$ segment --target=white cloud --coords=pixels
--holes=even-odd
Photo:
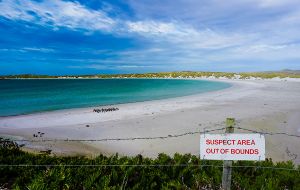
[[[128,69],[133,68],[151,68],[154,66],[150,65],[119,65],[121,66],[117,66],[115,67],[122,68],[130,68]]]
[[[174,21],[164,22],[152,20],[127,21],[120,18],[116,19],[111,18],[103,10],[92,10],[76,2],[69,2],[58,0],[48,0],[40,2],[25,0],[3,0],[0,4],[0,15],[13,20],[21,20],[25,21],[53,27],[55,29],[62,27],[66,27],[72,29],[83,29],[89,32],[98,31],[103,31],[110,32],[117,35],[126,35],[137,34],[150,39],[157,43],[163,44],[167,46],[171,44],[187,48],[198,48],[217,49],[240,44],[242,39],[239,35],[235,34],[216,32],[206,28],[199,30],[187,24],[173,20]]]
[[[139,34],[139,35],[149,39],[154,43],[158,43],[162,46],[178,46],[179,48],[202,49],[209,49],[213,50],[248,44],[257,39],[261,34],[248,33],[243,31],[239,32],[231,31],[227,32],[215,29],[213,30],[208,27],[196,28],[184,22],[175,20],[166,21],[164,22],[152,19],[135,21],[123,20],[119,18],[114,19],[108,16],[106,12],[102,10],[92,10],[76,2],[70,2],[59,0],[47,0],[39,2],[28,0],[3,0],[0,4],[0,15],[13,20],[21,20],[54,27],[54,29],[61,27],[66,27],[72,29],[84,29],[88,32],[99,31],[103,31],[112,33],[116,35],[126,35]],[[281,22],[294,23],[299,21],[299,14],[291,14]],[[278,1],[264,0],[255,0],[256,3],[274,3]],[[209,9],[214,10],[209,2]],[[236,4],[240,4],[235,1],[230,1]],[[275,24],[270,22],[269,25],[273,26]]]
[[[86,65],[74,65],[68,66],[69,68],[80,69],[86,68],[91,69],[101,70],[112,69],[122,69],[120,70],[127,69],[139,69],[148,68],[152,68],[155,66],[149,65],[126,65],[128,64],[120,65],[116,65],[110,64],[112,65],[95,64],[90,64]]]
[[[198,30],[191,26],[175,21],[171,22],[147,21],[139,21],[137,22],[127,22],[128,31],[133,32],[160,42],[166,42],[179,45],[183,47],[189,47],[193,49],[218,49],[236,45],[240,44],[243,40],[241,36],[237,34],[223,33],[218,33],[208,28],[202,30]]]
[[[299,2],[298,0],[255,0],[253,1],[257,1],[258,5],[262,7],[274,7],[279,6],[290,5],[295,4]]]
[[[173,34],[177,32],[178,32],[175,25],[172,23],[167,23],[151,21],[138,21],[136,22],[127,22],[129,32],[134,32],[146,35],[160,35]]]
[[[43,25],[47,25],[55,27],[66,27],[72,29],[99,30],[105,31],[109,31],[115,26],[115,21],[111,18],[106,15],[106,13],[100,10],[91,10],[76,2],[69,2],[58,0],[47,0],[40,2],[33,1],[27,0],[3,0],[0,4],[0,15],[9,19],[14,20],[21,20],[25,21],[32,22]]]
[[[260,53],[272,51],[275,51],[287,48],[289,46],[284,44],[282,45],[276,45],[260,44],[256,44],[258,45],[245,46],[241,48],[237,48],[236,51],[240,53],[242,52],[243,53]]]
[[[117,16],[113,19],[106,11],[113,12],[112,7],[107,10],[93,10],[78,3],[59,0],[47,0],[39,2],[28,0],[2,0],[0,4],[0,16],[13,20],[20,20],[56,28],[65,27],[73,30],[82,29],[86,32],[102,31],[110,33],[116,36],[127,37],[134,39],[141,38],[143,43],[140,49],[129,48],[125,51],[108,50],[110,51],[96,50],[91,52],[95,54],[109,55],[107,59],[85,59],[80,61],[88,63],[87,68],[100,69],[110,68],[114,64],[121,68],[130,68],[145,67],[145,65],[192,65],[217,62],[228,62],[238,60],[268,60],[272,61],[290,59],[299,59],[298,53],[300,48],[296,43],[300,41],[299,33],[300,27],[299,1],[293,0],[247,0],[243,1],[235,0],[223,1],[213,0],[205,3],[195,0],[162,1],[154,0],[151,7],[144,1],[129,1],[136,6],[134,10],[137,16],[132,18]],[[34,51],[51,52],[45,48],[33,48],[23,48],[22,51]],[[297,45],[288,45],[293,43]]]
[[[22,48],[17,48],[19,49],[11,48],[10,49],[8,48],[0,49],[0,51],[9,51],[20,52],[25,53],[29,51],[33,51],[46,53],[55,52],[55,50],[50,48],[45,48],[29,47],[24,47]]]
[[[30,47],[26,47],[22,48],[22,50],[27,51],[35,51],[47,53],[52,52],[56,51],[55,50],[50,48],[44,48]]]

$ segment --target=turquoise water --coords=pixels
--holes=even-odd
[[[0,80],[0,116],[4,116],[26,114],[36,112],[74,108],[109,105],[123,103],[137,102],[141,101],[161,99],[184,96],[189,95],[222,89],[230,87],[230,84],[226,83],[195,80],[179,80],[157,79],[88,79],[78,80],[66,79],[62,80],[56,79],[45,79],[41,80],[29,79],[24,80]]]

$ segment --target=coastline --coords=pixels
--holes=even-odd
[[[120,110],[116,112],[112,112],[104,113],[101,121],[109,121],[118,120],[127,117],[127,118],[131,116],[135,117],[139,117],[144,114],[154,113],[159,114],[166,111],[175,111],[179,109],[186,109],[194,107],[199,106],[199,105],[194,104],[201,95],[207,97],[217,92],[230,92],[238,86],[238,83],[221,80],[201,79],[176,79],[179,80],[203,80],[229,83],[232,85],[229,87],[224,89],[205,92],[184,96],[163,99],[159,99],[146,101],[139,101],[135,102],[118,104],[77,108],[64,109],[47,111],[36,112],[32,113],[15,115],[7,116],[0,116],[0,128],[7,126],[1,123],[1,120],[15,120],[11,124],[17,124],[16,120],[17,118],[18,122],[23,124],[23,126],[15,125],[10,125],[10,127],[23,128],[32,128],[31,124],[23,120],[35,118],[38,120],[32,125],[39,125],[40,128],[49,126],[42,121],[39,123],[35,123],[40,119],[47,117],[47,118],[54,117],[50,119],[54,120],[58,115],[67,117],[69,115],[73,116],[78,114],[88,116],[97,116],[97,114],[93,113],[93,109],[98,108],[107,107],[111,107],[111,106],[120,108]],[[91,119],[90,121],[91,117],[85,117],[79,124],[77,120],[67,120],[71,123],[63,123],[60,121],[57,123],[64,125],[84,124],[90,122],[90,123],[100,121]],[[50,125],[51,126],[55,125],[52,122]],[[137,111],[136,113],[132,114],[133,111]],[[60,80],[66,80],[64,79],[57,79]],[[174,80],[172,79],[165,79],[168,80]],[[162,107],[166,109],[162,109]],[[123,111],[126,110],[127,112]]]
[[[40,131],[44,133],[43,139],[87,139],[164,136],[171,134],[179,134],[192,131],[203,131],[204,129],[224,127],[225,117],[233,117],[237,119],[238,126],[260,131],[264,130],[270,132],[285,132],[293,134],[300,133],[297,125],[300,121],[300,99],[300,82],[295,81],[253,80],[207,79],[215,81],[228,82],[233,85],[226,89],[187,96],[168,99],[113,105],[121,110],[107,113],[93,113],[94,107],[73,109],[38,113],[26,115],[4,117],[0,117],[0,134],[7,135],[20,136],[26,139],[33,139],[32,134]],[[56,154],[68,155],[77,154],[92,155],[101,154],[113,154],[117,152],[122,155],[131,155],[142,154],[149,157],[155,157],[162,152],[172,155],[176,152],[184,153],[199,154],[199,135],[190,135],[185,137],[167,139],[123,141],[73,143],[69,142],[45,142],[38,144],[32,143],[28,148],[35,149],[51,149]],[[287,138],[283,136],[266,136],[266,157],[272,157],[274,161],[292,160],[290,154],[299,155],[293,162],[300,164],[300,152],[299,138]]]
[[[159,78],[155,79],[143,78],[132,78],[128,79],[95,79],[91,80],[87,79],[56,79],[65,81],[60,84],[60,82],[51,80],[48,90],[43,89],[44,82],[40,83],[38,79],[12,79],[16,81],[21,80],[21,86],[15,85],[19,83],[12,82],[13,89],[5,90],[3,94],[4,98],[1,105],[2,110],[0,113],[0,117],[27,115],[39,113],[75,109],[95,107],[106,107],[114,105],[141,102],[173,98],[180,97],[218,90],[224,89],[230,87],[229,83],[204,80],[180,79],[163,79]],[[39,89],[30,89],[30,86],[38,85],[39,84],[43,95],[29,95],[32,91],[34,92]],[[121,80],[119,85],[121,85],[120,91],[116,90],[118,88],[110,86],[115,86],[118,80]],[[14,89],[22,89],[15,93],[10,94],[10,91],[14,92]],[[11,84],[9,83],[3,83],[5,88]],[[22,86],[26,86],[29,85],[29,88],[23,90]],[[24,94],[24,100],[22,103],[22,94]],[[5,98],[12,96],[14,99]],[[69,85],[75,86],[78,88],[67,86]],[[165,88],[164,84],[170,87]],[[26,80],[31,80],[27,84]],[[140,88],[144,92],[140,93]],[[15,97],[15,94],[19,94],[20,95]],[[50,80],[44,83],[48,84]],[[128,89],[132,87],[132,91]],[[140,84],[139,80],[143,81]],[[212,85],[207,85],[208,82]],[[142,88],[144,84],[145,89]],[[60,90],[56,92],[57,88]],[[114,97],[112,99],[108,97]],[[75,84],[73,85],[73,80]],[[46,99],[49,101],[44,101]]]

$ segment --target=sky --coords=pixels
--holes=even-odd
[[[133,0],[0,0],[0,75],[19,74],[29,73],[34,74],[64,75],[75,74],[138,73],[170,71],[216,71],[235,72],[270,71],[286,69],[295,69],[300,70],[300,0],[294,0]]]

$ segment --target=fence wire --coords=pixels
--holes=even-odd
[[[253,133],[257,133],[265,135],[284,135],[292,137],[296,137],[300,138],[300,135],[290,134],[283,132],[270,132],[262,131],[258,131],[251,129],[244,128],[240,127],[234,127],[234,128],[246,131]]]
[[[54,142],[58,141],[71,142],[85,142],[118,141],[143,140],[148,140],[163,139],[183,137],[183,136],[199,134],[203,134],[220,131],[226,129],[226,126],[221,128],[211,129],[207,130],[204,127],[204,131],[199,131],[189,132],[178,134],[170,134],[165,136],[145,137],[138,137],[116,138],[90,139],[46,139],[32,140],[28,139],[18,140],[14,140],[17,142]],[[38,165],[32,164],[0,164],[0,167],[215,167],[217,168],[224,167],[223,165],[203,164],[195,164],[197,165],[191,164],[142,164],[138,165],[118,164],[94,164],[72,165],[73,164],[57,165],[53,164],[47,165],[48,164],[43,165],[37,164]],[[235,127],[233,128],[253,133],[258,133],[264,135],[283,135],[293,137],[300,138],[299,135],[290,134],[282,132],[273,132],[259,131],[251,129],[240,127]],[[279,170],[296,171],[300,172],[300,169],[294,168],[269,167],[264,166],[236,165],[231,166],[231,168],[247,168],[266,169]],[[3,143],[8,142],[12,142],[8,139],[0,138],[0,142]]]
[[[13,141],[20,142],[60,142],[58,141],[67,142],[95,142],[116,141],[123,141],[144,140],[152,140],[161,139],[176,138],[185,136],[189,135],[202,134],[208,133],[225,130],[226,128],[227,127],[223,127],[221,128],[206,130],[204,127],[204,131],[197,131],[187,132],[179,134],[171,134],[163,136],[145,137],[135,137],[115,138],[111,138],[91,139],[68,139],[70,138],[62,139],[43,139],[45,138],[39,139],[25,139],[15,140]],[[249,129],[241,127],[235,127],[233,128],[253,133],[258,133],[264,135],[283,135],[293,137],[300,138],[300,135],[290,134],[283,132],[273,132],[259,131],[251,129]],[[9,139],[3,139],[0,141],[4,142],[6,140],[8,141]]]
[[[3,167],[53,167],[201,167],[199,168],[208,167],[223,168],[224,166],[223,165],[205,164],[200,165],[200,164],[194,165],[196,164],[139,164],[141,165],[135,164],[134,165],[128,164],[82,164],[84,165],[76,164],[59,164],[55,165],[48,164],[50,165],[45,164],[41,165],[42,164],[33,165],[35,164],[0,164],[0,168]],[[296,168],[289,168],[261,166],[245,165],[232,165],[234,166],[229,166],[229,168],[247,168],[264,169],[281,170],[292,171],[296,171],[300,172],[300,170]]]
[[[205,132],[200,131],[188,132],[180,134],[171,134],[164,136],[146,137],[136,137],[118,138],[111,138],[93,139],[51,139],[38,139],[36,140],[28,139],[14,140],[17,142],[55,142],[59,141],[68,142],[78,142],[76,141],[83,142],[89,142],[114,141],[121,141],[140,140],[150,140],[161,139],[176,138],[189,135],[201,134],[218,131],[226,129],[225,127],[221,128],[208,130],[203,131]]]

